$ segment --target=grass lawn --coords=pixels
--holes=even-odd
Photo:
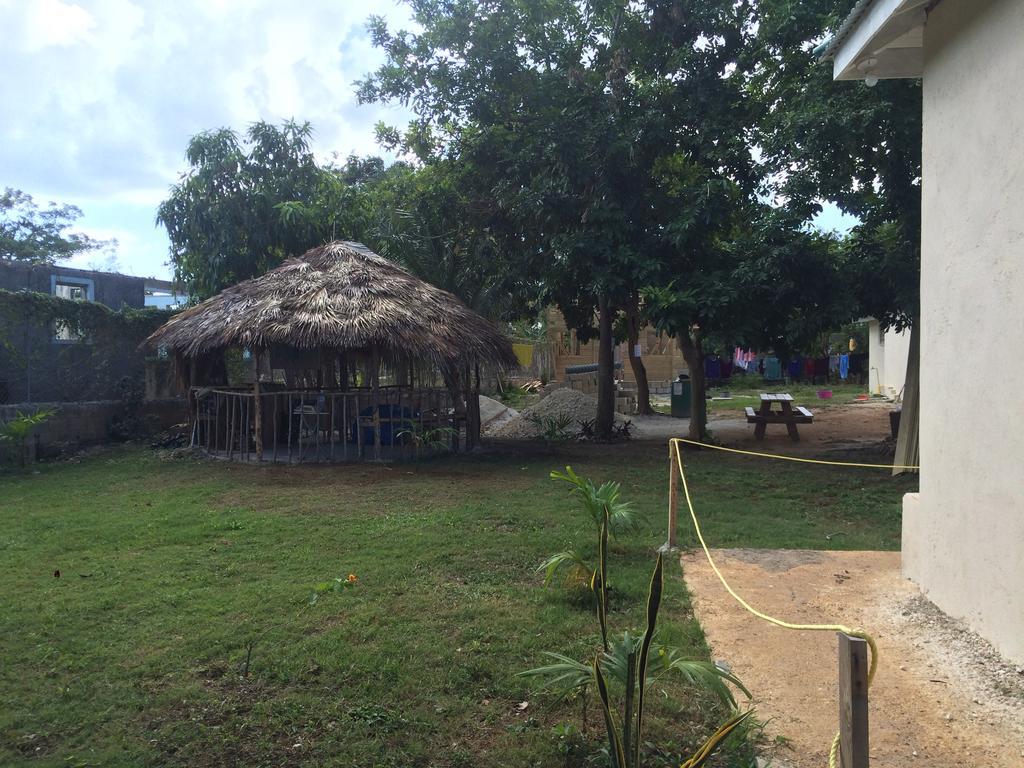
[[[499,766],[579,765],[600,746],[601,731],[592,704],[587,738],[559,738],[558,725],[580,726],[579,705],[554,703],[515,673],[546,662],[541,652],[554,649],[584,660],[596,645],[592,611],[542,584],[534,568],[550,553],[569,546],[592,552],[592,530],[548,472],[568,464],[597,480],[618,479],[651,521],[642,534],[616,544],[610,556],[613,628],[639,628],[655,548],[664,540],[665,446],[637,444],[622,446],[567,446],[516,456],[487,456],[400,466],[262,468],[189,460],[168,460],[142,449],[111,449],[72,463],[40,465],[36,474],[0,475],[0,595],[0,766],[29,766]],[[741,458],[700,452],[686,457],[707,536],[716,546],[898,548],[900,499],[912,482],[865,470],[755,464]],[[666,750],[648,765],[675,765],[724,713],[699,693],[671,683],[655,701],[647,735]],[[707,653],[676,560],[668,563],[662,640],[703,659]],[[314,584],[357,573],[357,585],[308,603]],[[741,765],[739,749],[720,764]],[[241,675],[249,646],[252,650],[248,677]]]
[[[852,403],[857,395],[868,394],[867,386],[851,383],[811,385],[799,383],[789,384],[781,383],[766,385],[756,376],[736,376],[728,383],[722,386],[708,388],[708,393],[715,397],[727,392],[731,395],[731,400],[713,399],[708,401],[709,413],[735,416],[747,406],[758,408],[760,404],[760,392],[786,392],[792,395],[798,405],[816,408],[825,408]],[[832,390],[832,399],[822,399],[816,395],[819,390]],[[665,413],[670,413],[670,407],[666,404],[654,404],[655,410]]]

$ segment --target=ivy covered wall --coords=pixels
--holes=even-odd
[[[116,310],[95,301],[72,300],[37,291],[0,289],[0,403],[41,402],[75,402],[124,398],[125,389],[142,391],[145,383],[145,354],[137,346],[172,315],[173,311],[124,306]]]

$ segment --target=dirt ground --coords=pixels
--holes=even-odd
[[[939,611],[900,575],[899,553],[772,550],[717,550],[712,555],[734,589],[755,607],[771,615],[797,623],[839,623],[867,629],[878,642],[880,665],[870,695],[870,751],[872,768],[900,768],[916,765],[938,768],[1017,768],[1024,766],[1024,669],[1007,664],[982,640]],[[773,766],[824,767],[838,720],[836,638],[831,632],[796,632],[775,627],[751,616],[729,597],[710,569],[701,551],[682,556],[685,578],[715,659],[727,663],[753,693],[757,714],[766,724],[766,757]]]
[[[815,417],[812,424],[799,425],[800,442],[790,441],[784,425],[769,425],[764,441],[754,440],[754,424],[748,424],[744,417],[712,415],[707,427],[716,440],[729,447],[740,447],[774,453],[797,455],[815,455],[825,459],[839,454],[847,456],[861,451],[876,454],[881,450],[893,450],[895,443],[890,438],[889,413],[894,407],[890,402],[870,401],[863,403],[822,407],[813,404],[807,405]],[[686,435],[688,420],[662,415],[648,417],[631,416],[638,440],[654,440]]]

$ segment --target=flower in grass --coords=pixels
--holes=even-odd
[[[350,573],[347,578],[347,583],[352,584],[356,583],[358,579],[357,578],[356,574],[352,573]]]

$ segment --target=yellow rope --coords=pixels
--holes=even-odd
[[[674,452],[687,506],[698,538],[706,558],[713,571],[727,592],[744,608],[754,616],[782,628],[801,631],[821,631],[840,632],[850,636],[865,639],[870,649],[870,661],[868,675],[868,687],[872,683],[877,668],[878,652],[874,638],[864,630],[851,628],[838,624],[804,624],[788,622],[771,616],[755,609],[740,596],[731,586],[718,568],[704,539],[696,513],[693,505],[678,443],[687,443],[716,449],[780,459],[832,465],[883,468],[891,469],[893,465],[881,465],[820,461],[729,449],[680,438],[671,438],[670,443],[670,452]],[[837,768],[840,740],[840,734],[836,733],[829,752],[829,768]]]
[[[919,465],[878,464],[821,460],[742,450],[720,446],[682,438],[671,438],[670,443],[684,443],[695,446],[726,452],[794,462],[824,465],[869,468],[919,470]]]

